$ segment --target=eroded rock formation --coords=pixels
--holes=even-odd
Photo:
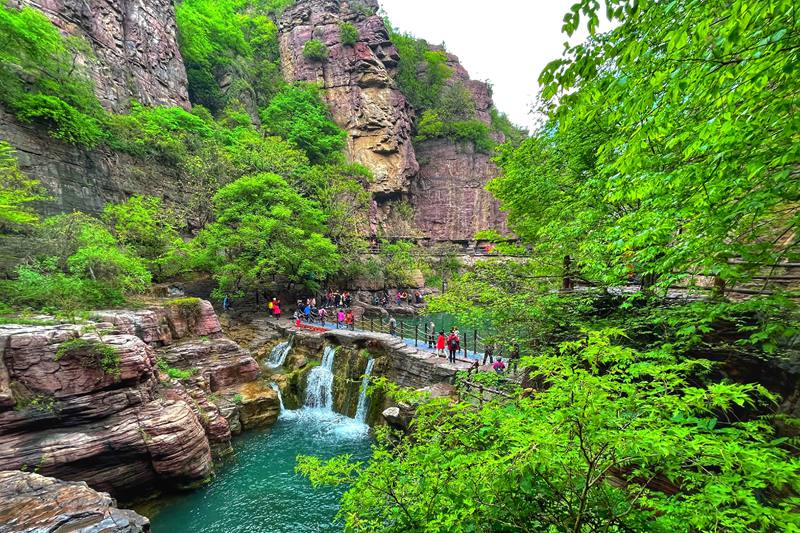
[[[95,491],[84,482],[66,482],[28,472],[16,471],[0,472],[0,533],[25,532],[64,532],[71,531],[89,533],[138,533],[150,531],[149,520],[133,511],[116,509],[116,503],[108,494]]]
[[[377,1],[303,0],[285,12],[280,22],[281,54],[285,79],[319,82],[323,87],[335,121],[349,133],[348,157],[371,168],[376,178],[371,187],[375,200],[372,216],[373,228],[389,236],[438,240],[471,241],[477,231],[488,229],[506,232],[505,218],[494,199],[483,187],[498,172],[489,155],[476,151],[472,146],[447,139],[436,139],[414,144],[412,140],[415,112],[392,79],[399,58],[382,20],[376,13],[379,7]],[[490,126],[491,95],[487,83],[472,80],[456,56],[447,53],[447,64],[453,74],[448,84],[461,83],[469,90],[475,103],[475,117]],[[326,45],[330,57],[322,62],[303,57],[303,47],[310,39],[317,39]],[[359,29],[359,39],[353,47],[341,43],[339,25],[343,22],[352,22]],[[415,214],[410,219],[393,211],[393,200],[409,199]]]
[[[223,337],[218,319],[209,302],[184,300],[181,305],[163,305],[139,311],[111,311],[97,313],[93,323],[82,325],[28,326],[0,326],[0,470],[31,469],[60,479],[85,481],[94,489],[105,491],[129,500],[153,489],[190,486],[209,478],[213,468],[212,451],[219,456],[230,452],[231,427],[226,416],[238,419],[238,409],[223,412],[211,398],[225,387],[236,387],[260,377],[258,363],[235,343]],[[192,376],[184,379],[170,379],[156,361],[165,360],[168,367],[183,369]],[[102,362],[97,347],[111,348],[118,358],[118,363]],[[270,419],[277,401],[263,410],[262,418]]]
[[[375,14],[379,7],[376,0],[360,0],[358,10],[354,9],[355,2],[335,0],[307,0],[287,9],[280,20],[280,48],[285,79],[320,82],[325,90],[325,95],[337,123],[349,133],[348,152],[352,160],[363,164],[372,170],[376,181],[370,185],[372,192],[380,196],[406,192],[419,167],[416,160],[411,140],[413,111],[403,95],[394,84],[392,74],[399,58],[381,18]],[[317,61],[303,57],[304,44],[312,39],[318,39],[326,45],[330,55],[326,61]],[[350,22],[358,28],[359,39],[353,46],[341,43],[339,24],[343,22]]]

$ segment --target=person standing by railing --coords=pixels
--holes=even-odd
[[[460,349],[460,339],[458,335],[458,330],[454,327],[447,339],[447,344],[449,353],[449,357],[448,359],[450,363],[456,363],[456,354]]]
[[[340,329],[344,326],[343,325],[345,319],[345,315],[343,310],[342,309],[338,309],[337,314],[337,322],[336,329]]]
[[[389,332],[391,336],[396,336],[396,332],[397,324],[396,319],[392,316],[390,316],[388,324],[389,324]]]
[[[483,365],[487,365],[487,358],[490,365],[495,361],[493,357],[495,348],[493,344],[490,343],[485,345],[484,350],[484,355],[482,363]]]
[[[345,322],[346,328],[352,331],[354,331],[354,315],[352,310],[348,309],[348,310],[345,317]]]
[[[446,340],[445,335],[443,330],[439,332],[436,344],[436,348],[437,356],[444,357],[444,352]]]
[[[435,345],[435,338],[436,332],[435,323],[432,321],[430,321],[427,326],[426,330],[427,342],[429,349],[433,349]]]

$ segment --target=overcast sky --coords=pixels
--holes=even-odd
[[[380,0],[381,4],[395,27],[435,44],[445,43],[449,52],[457,55],[473,79],[489,80],[493,83],[495,105],[502,111],[506,112],[514,122],[530,129],[535,122],[529,112],[538,92],[537,76],[548,62],[561,56],[566,36],[560,32],[563,16],[576,0],[438,0]]]

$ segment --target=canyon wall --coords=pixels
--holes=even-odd
[[[98,98],[107,109],[119,112],[126,109],[131,98],[149,105],[164,104],[189,108],[186,73],[178,46],[173,0],[10,0],[8,5],[12,7],[30,6],[42,10],[65,35],[83,38],[91,47],[94,57],[80,57],[88,65]]]
[[[373,171],[375,180],[370,189],[374,196],[373,228],[380,228],[384,236],[437,240],[470,241],[477,231],[488,229],[506,231],[505,218],[494,199],[483,187],[498,173],[488,154],[476,152],[472,146],[447,139],[436,139],[414,144],[412,136],[415,113],[393,79],[399,58],[382,19],[377,13],[380,4],[375,0],[302,0],[283,14],[279,25],[282,63],[285,79],[318,82],[322,86],[336,122],[348,132],[348,155],[351,160],[365,165]],[[476,118],[490,126],[491,95],[486,83],[472,80],[456,56],[447,53],[447,64],[453,74],[448,83],[463,83],[472,94],[476,109]],[[324,62],[303,57],[303,46],[311,39],[318,39],[328,47],[329,57]],[[339,25],[349,21],[359,29],[359,40],[350,47],[341,43]],[[415,211],[412,219],[392,210],[396,200],[408,200]]]
[[[399,58],[381,18],[367,13],[378,10],[377,0],[361,1],[359,10],[352,9],[349,2],[335,0],[311,0],[300,2],[286,11],[280,19],[280,49],[285,79],[319,82],[325,90],[326,99],[337,123],[348,132],[348,152],[350,159],[363,164],[372,170],[375,180],[371,185],[371,191],[379,197],[406,192],[412,179],[419,170],[411,140],[413,112],[405,97],[393,83],[392,74]],[[324,62],[303,57],[304,44],[312,38],[318,39],[326,45],[330,55]],[[352,46],[341,43],[339,25],[343,22],[351,22],[359,29],[359,40]]]
[[[10,0],[9,7],[31,7],[41,10],[65,35],[82,38],[91,48],[91,57],[77,56],[87,67],[98,98],[106,109],[116,112],[125,111],[131,99],[150,105],[165,105],[189,108],[186,73],[178,46],[174,7],[170,0]],[[52,201],[43,203],[42,212],[49,214],[78,210],[90,213],[98,213],[107,202],[121,201],[134,194],[149,194],[182,204],[187,198],[177,170],[154,162],[104,149],[88,150],[76,145],[55,140],[40,128],[19,123],[10,113],[0,107],[0,140],[8,141],[16,150],[20,168],[25,173],[40,180],[49,191]]]
[[[376,14],[379,8],[377,0],[302,0],[285,11],[278,21],[282,67],[285,79],[320,82],[335,121],[348,132],[348,159],[368,166],[376,179],[368,186],[373,196],[370,236],[439,240],[469,241],[479,229],[506,229],[496,202],[482,187],[498,173],[487,154],[477,152],[469,145],[439,138],[414,144],[413,125],[416,115],[394,79],[399,57],[381,17]],[[144,103],[189,107],[186,73],[177,43],[174,6],[170,0],[128,0],[12,0],[11,6],[29,5],[41,10],[66,34],[84,38],[91,46],[94,58],[85,58],[100,101],[111,111],[123,111],[131,97]],[[47,214],[77,210],[97,214],[106,202],[122,200],[134,194],[156,195],[180,205],[188,200],[188,188],[176,168],[105,149],[88,150],[52,139],[43,130],[18,123],[11,115],[0,108],[0,138],[15,146],[22,171],[44,183],[54,200],[41,208]],[[449,83],[462,82],[472,92],[478,118],[489,125],[492,102],[487,84],[472,80],[454,55],[448,55],[448,64],[454,74]],[[330,57],[324,61],[313,61],[303,56],[303,46],[312,37],[326,44]],[[341,43],[339,24],[348,21],[356,26],[360,36],[354,46]]]

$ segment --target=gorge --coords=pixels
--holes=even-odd
[[[246,531],[679,533],[800,531],[800,162],[797,103],[800,75],[800,29],[793,0],[609,0],[563,5],[563,50],[540,73],[534,132],[523,131],[495,106],[491,82],[473,79],[453,51],[395,28],[377,0],[10,0],[0,3],[0,533]],[[451,1],[453,20],[441,21],[481,42],[480,52],[517,73],[547,35],[513,36],[513,50],[488,37],[508,28],[486,27],[487,11],[530,21],[552,5],[481,5]]]

